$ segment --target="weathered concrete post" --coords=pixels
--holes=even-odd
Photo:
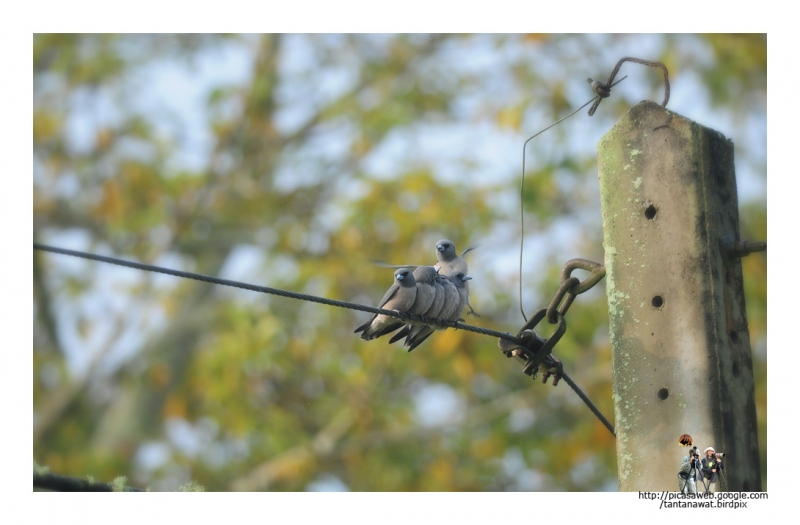
[[[620,491],[678,491],[677,471],[687,450],[678,446],[678,437],[687,432],[701,451],[709,446],[726,453],[725,483],[717,483],[716,490],[761,491],[751,351],[744,302],[740,259],[728,255],[724,243],[739,240],[738,202],[734,172],[733,144],[724,136],[650,102],[640,102],[599,141],[598,156],[611,335],[614,397]]]

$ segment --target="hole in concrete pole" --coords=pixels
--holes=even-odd
[[[652,298],[651,305],[656,308],[660,308],[664,305],[664,300],[662,296],[658,295],[657,295]]]
[[[651,204],[645,210],[645,217],[650,220],[654,219],[657,213],[657,210],[655,206]]]
[[[666,400],[669,396],[669,390],[666,388],[662,388],[658,390],[657,395],[658,399],[661,400]]]

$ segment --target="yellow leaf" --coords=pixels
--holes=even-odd
[[[182,396],[174,395],[170,395],[165,402],[163,410],[164,417],[175,417],[186,418],[187,413],[185,400]]]
[[[162,361],[154,364],[149,371],[149,378],[152,385],[156,388],[164,388],[168,383],[171,376],[171,370],[169,365]]]
[[[106,219],[119,219],[123,217],[124,213],[124,201],[118,184],[113,181],[106,181],[103,186],[103,197],[94,210],[95,215],[101,220]]]
[[[463,354],[458,354],[455,358],[453,365],[453,369],[459,378],[465,381],[469,381],[472,377],[474,373],[474,368],[471,359],[467,356]]]
[[[490,437],[485,439],[480,439],[473,442],[470,447],[472,455],[481,460],[497,456],[500,451],[494,440]]]
[[[445,330],[447,331],[434,333],[431,337],[434,341],[432,346],[432,350],[435,355],[442,357],[449,355],[458,347],[462,340],[462,332],[451,329]]]
[[[505,108],[499,111],[496,118],[497,125],[502,128],[509,128],[515,131],[519,131],[521,127],[522,114],[518,106],[513,108]]]
[[[439,458],[430,465],[428,469],[429,480],[428,481],[431,486],[439,490],[446,490],[453,485],[453,470],[451,464],[445,459]]]
[[[549,34],[545,33],[531,33],[523,35],[523,40],[527,42],[532,42],[539,43],[549,38]]]

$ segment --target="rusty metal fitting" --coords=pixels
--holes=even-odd
[[[552,357],[554,364],[550,365],[543,363],[539,365],[539,369],[542,373],[542,383],[546,385],[548,378],[553,377],[552,385],[556,387],[558,383],[563,376],[563,364],[560,359],[553,356]]]
[[[581,294],[587,291],[597,284],[604,277],[606,272],[605,268],[602,264],[580,258],[568,260],[563,267],[561,277],[561,284],[547,309],[547,318],[549,323],[554,324],[558,321],[557,314],[565,315],[577,295]],[[589,272],[592,274],[583,281],[571,276],[572,271],[576,269],[581,269]]]
[[[547,309],[547,318],[549,323],[554,324],[558,321],[558,315],[564,316],[577,295],[571,290],[580,284],[580,280],[575,277],[569,277],[567,280],[563,281]],[[558,307],[561,303],[561,308]]]
[[[498,339],[498,346],[507,357],[514,357],[520,362],[524,363],[522,372],[534,379],[539,371],[543,371],[545,383],[548,377],[554,376],[553,386],[557,384],[563,373],[563,368],[560,361],[551,355],[552,349],[566,331],[566,322],[562,314],[558,314],[558,325],[555,332],[547,339],[540,336],[535,330],[535,326],[545,319],[547,312],[546,307],[537,311],[534,315],[519,332],[516,337],[525,345],[521,345],[504,339]]]
[[[744,257],[754,252],[766,251],[767,247],[767,242],[736,241],[728,242],[723,245],[726,254],[731,257]]]

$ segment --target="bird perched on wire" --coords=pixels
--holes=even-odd
[[[459,291],[459,286],[455,283],[459,281],[460,287],[463,291],[463,282],[460,278],[456,278],[454,273],[452,276],[439,274],[439,279],[445,290],[445,298],[444,305],[438,317],[447,320],[455,320],[459,318],[461,310],[463,310],[464,303],[462,300],[463,295]],[[461,276],[465,275],[461,272],[458,272]],[[454,319],[451,318],[455,315]],[[440,329],[441,327],[436,327]]]
[[[437,274],[436,268],[431,266],[419,266],[413,272],[413,274],[417,289],[415,301],[408,312],[419,315],[425,315],[434,302],[436,294],[435,285]]]
[[[428,268],[433,271],[431,288],[433,292],[433,297],[428,309],[422,312],[414,312],[433,319],[438,319],[441,312],[445,305],[446,293],[445,287],[442,283],[442,278],[434,267],[427,267],[419,266],[415,272],[415,276],[421,268]],[[410,322],[405,326],[389,340],[390,344],[395,342],[407,336],[419,323]],[[431,277],[430,271],[425,270],[425,275],[419,277],[427,279]],[[428,335],[434,331],[430,326],[425,325],[426,328],[430,328]],[[418,280],[418,297],[421,291],[420,288],[420,283]]]
[[[443,297],[442,306],[438,313],[425,314],[429,317],[453,321],[458,321],[466,304],[466,293],[465,286],[467,281],[473,279],[462,272],[456,272],[446,276],[437,275],[436,282],[437,294]],[[405,336],[407,340],[402,344],[407,347],[409,352],[418,346],[436,330],[445,330],[446,327],[408,324],[392,338],[390,344]]]
[[[475,249],[472,245],[463,251],[460,256],[457,256],[455,246],[452,241],[445,239],[437,240],[436,248],[437,266],[441,275],[448,275],[454,272],[462,272],[466,274],[468,271],[468,266],[462,257],[467,253]]]
[[[394,284],[387,290],[377,308],[407,312],[413,306],[416,298],[417,288],[414,276],[408,268],[399,268],[394,273]],[[370,340],[380,337],[400,328],[405,323],[401,320],[381,314],[375,314],[371,319],[356,329],[354,333],[362,332],[360,337],[364,340]]]
[[[468,265],[463,258],[466,253],[475,249],[475,245],[467,248],[457,257],[454,243],[446,239],[440,239],[436,245],[437,266],[441,275],[450,275],[460,272],[466,275],[468,272]],[[466,306],[468,306],[471,314],[480,317],[474,310],[469,302],[469,288],[466,282],[464,288],[466,295]]]
[[[455,244],[451,241],[447,239],[440,239],[436,244],[436,262],[434,266],[440,275],[450,275],[454,273],[461,272],[466,275],[468,272],[468,265],[463,258],[467,253],[477,248],[477,246],[472,246],[468,247],[459,255],[457,255]],[[418,265],[390,265],[381,261],[373,261],[378,265],[386,267],[397,268],[402,267],[412,269],[418,268]],[[466,306],[468,306],[471,314],[480,317],[480,315],[474,310],[469,301],[469,288],[467,284],[465,288],[467,295]]]
[[[476,246],[471,246],[467,248],[457,257],[454,243],[446,239],[442,239],[436,242],[436,256],[437,260],[434,266],[440,274],[445,275],[455,271],[460,271],[466,274],[468,273],[468,268],[467,264],[463,259],[464,255],[478,247]],[[380,266],[392,268],[407,268],[413,270],[422,265],[405,264],[401,265],[392,265],[385,262],[376,260],[373,263]]]

